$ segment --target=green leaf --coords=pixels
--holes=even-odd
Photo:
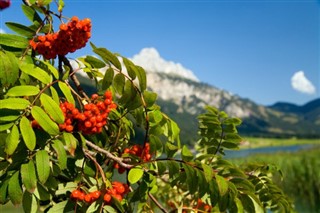
[[[10,128],[14,125],[13,121],[12,123],[0,124],[0,132],[7,130]]]
[[[27,108],[30,104],[31,103],[27,100],[22,98],[8,98],[10,99],[6,99],[0,100],[0,109],[7,109],[22,110]]]
[[[138,167],[137,167],[130,169],[130,170],[128,174],[128,181],[132,184],[133,184],[139,181],[142,177],[144,172],[142,168]]]
[[[203,163],[200,165],[202,166],[205,178],[207,181],[208,182],[210,182],[212,180],[213,176],[213,170],[210,166]]]
[[[31,159],[28,163],[24,164],[21,165],[20,174],[21,172],[22,183],[23,183],[25,187],[28,192],[33,193],[36,188],[37,184],[37,180],[35,168],[34,164],[32,160]]]
[[[45,112],[43,109],[37,106],[33,106],[31,110],[31,113],[33,117],[45,131],[51,135],[58,135],[59,133],[59,128],[57,124],[53,122],[50,118]]]
[[[53,120],[59,124],[65,123],[64,122],[65,118],[62,111],[61,110],[58,104],[49,96],[44,93],[42,93],[40,97],[40,100],[42,105],[46,111],[50,116]]]
[[[218,184],[219,191],[221,196],[224,196],[228,191],[228,184],[226,180],[225,181],[224,177],[221,176],[216,174],[215,176],[217,184]]]
[[[122,96],[119,100],[120,105],[121,104],[125,104],[125,105],[128,109],[130,105],[135,105],[136,102],[133,101],[135,98],[137,94],[133,86],[131,81],[126,81],[125,83],[124,90]],[[130,108],[132,108],[131,106]]]
[[[73,191],[73,190],[78,188],[78,187],[77,183],[73,182],[69,182],[65,183],[62,183],[58,184],[58,188],[55,192],[55,194],[56,196],[68,194],[67,193],[69,190],[70,192]]]
[[[9,181],[8,190],[9,197],[13,205],[17,206],[17,205],[21,204],[22,200],[22,198],[23,194],[22,189],[20,185],[19,178],[19,173],[17,170],[12,176]]]
[[[20,129],[22,137],[27,148],[32,151],[35,148],[36,144],[36,137],[33,129],[31,125],[31,123],[26,117],[22,117],[21,121],[20,122]]]
[[[0,114],[0,121],[14,121],[18,119],[21,115],[19,111],[15,110],[5,109],[1,109]]]
[[[10,47],[24,49],[28,47],[29,45],[29,40],[24,37],[12,34],[0,34],[0,45],[4,45]]]
[[[59,106],[60,103],[60,99],[58,94],[55,88],[54,87],[50,87],[50,90],[52,98]]]
[[[179,163],[178,163],[174,161],[168,161],[167,164],[169,172],[169,177],[172,178],[176,175],[179,174],[180,170],[180,166]]]
[[[62,82],[58,82],[58,85],[64,95],[69,103],[73,103],[71,104],[75,105],[75,101],[73,97],[70,89],[66,84]]]
[[[20,66],[21,71],[33,77],[41,82],[45,84],[49,84],[51,82],[51,78],[49,74],[47,72],[40,68],[34,65],[35,64],[22,63]]]
[[[111,206],[110,205],[106,205],[102,208],[108,213],[118,213],[118,211]]]
[[[5,150],[5,151],[8,155],[12,155],[15,151],[19,143],[19,131],[17,126],[15,125],[14,124],[11,130],[11,131],[6,139]]]
[[[35,86],[24,85],[22,86],[17,86],[10,88],[6,94],[8,96],[31,96],[36,95],[40,92],[39,88]]]
[[[112,83],[114,75],[114,70],[112,68],[108,68],[105,73],[102,81],[102,90],[105,90],[109,88]]]
[[[229,133],[225,135],[224,139],[227,141],[237,143],[241,142],[243,140],[238,134],[234,133]]]
[[[38,181],[37,186],[34,192],[35,193],[33,193],[36,198],[41,201],[46,201],[50,200],[51,195],[49,191],[41,184]]]
[[[136,66],[137,72],[137,74],[136,72],[139,82],[140,90],[143,92],[147,87],[147,80],[145,71],[142,67]]]
[[[168,158],[173,157],[176,152],[178,151],[178,147],[170,143],[166,143],[165,148],[166,153]]]
[[[239,147],[237,143],[225,141],[226,142],[224,142],[220,145],[224,148],[231,149],[239,149]]]
[[[186,145],[184,145],[182,149],[181,156],[182,154],[182,160],[187,161],[191,161],[193,159],[193,155],[191,151],[190,151]]]
[[[197,190],[199,185],[194,183],[198,183],[197,178],[196,171],[191,166],[186,164],[182,164],[182,166],[183,166],[186,177],[186,182],[188,186],[189,192],[192,194],[194,194]]]
[[[242,205],[246,211],[245,212],[251,213],[255,213],[256,211],[255,212],[255,207],[253,202],[251,198],[246,194],[241,194],[240,199],[242,203]]]
[[[70,154],[73,156],[77,146],[77,141],[78,141],[73,135],[73,134],[65,132],[63,132],[63,138],[67,148]]]
[[[228,118],[224,120],[223,123],[226,124],[232,124],[236,126],[240,125],[242,123],[241,119],[237,118]]]
[[[36,198],[33,194],[28,192],[29,191],[25,191],[23,195],[23,208],[24,212],[29,213],[37,213],[38,207],[37,199]]]
[[[68,199],[67,201],[63,201],[56,204],[51,207],[47,213],[60,213],[65,212],[64,209],[65,209],[68,202]]]
[[[58,140],[54,140],[52,146],[56,152],[57,154],[59,166],[61,170],[63,170],[67,168],[67,155],[62,142]]]
[[[9,179],[6,180],[1,183],[0,190],[0,204],[5,204],[6,200],[7,201],[8,192],[7,188],[8,190]]]
[[[118,93],[118,94],[122,95],[124,90],[125,82],[125,78],[123,74],[119,73],[115,75],[112,85],[113,85],[115,89]]]
[[[47,180],[50,174],[50,162],[48,153],[44,150],[41,150],[36,153],[36,167],[39,181],[44,184]]]
[[[115,55],[105,48],[97,48],[90,42],[91,45],[93,49],[93,53],[94,52],[100,56],[106,63],[111,63],[117,68],[120,70],[122,69],[121,64],[117,57]]]
[[[35,59],[45,67],[46,67],[46,70],[51,72],[52,75],[57,79],[59,79],[59,73],[57,69],[52,65],[48,62],[46,61],[45,61],[35,58]]]
[[[103,68],[107,65],[104,62],[97,58],[92,56],[86,56],[85,61],[86,62],[93,66],[93,67],[99,69],[99,68]]]
[[[7,22],[5,23],[8,28],[17,33],[23,36],[25,36],[30,38],[34,36],[35,35],[35,31],[32,29],[24,25],[17,23],[11,22]]]
[[[135,66],[131,61],[124,57],[122,57],[123,61],[123,63],[124,63],[127,70],[127,72],[130,78],[133,80],[136,78],[136,71],[137,73]]]
[[[22,9],[25,15],[31,22],[37,24],[39,26],[42,21],[41,17],[38,14],[34,9],[35,8],[22,4]]]
[[[143,93],[144,101],[145,99],[146,107],[148,108],[153,106],[157,98],[157,93],[156,93],[149,91],[145,90]]]
[[[18,61],[14,54],[10,52],[4,51],[0,51],[0,83],[4,86],[8,86],[12,85],[16,82],[19,77],[19,70]]]

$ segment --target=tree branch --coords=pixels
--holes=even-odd
[[[123,158],[120,158],[113,155],[113,154],[106,150],[96,145],[91,142],[86,140],[86,144],[90,147],[97,151],[98,152],[104,154],[104,155],[118,163],[121,167],[123,167],[127,169],[130,169],[134,167],[134,165],[127,164],[123,162]]]
[[[161,211],[165,213],[169,213],[158,201],[151,193],[148,193],[149,198],[156,204]]]

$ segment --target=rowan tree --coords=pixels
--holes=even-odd
[[[30,22],[29,26],[7,21],[6,26],[17,34],[0,34],[0,176],[0,203],[4,204],[10,201],[15,205],[22,205],[25,212],[136,212],[264,212],[268,209],[277,212],[292,212],[292,204],[272,180],[272,176],[279,171],[275,166],[253,164],[240,168],[224,158],[224,149],[238,149],[242,140],[237,131],[237,126],[242,123],[239,119],[230,117],[224,112],[210,106],[206,106],[206,113],[199,115],[199,139],[192,149],[180,143],[180,130],[177,124],[165,114],[157,104],[157,94],[147,89],[147,79],[145,70],[125,57],[90,43],[92,50],[96,57],[90,55],[74,59],[69,58],[68,54],[74,52],[88,44],[93,26],[89,18],[81,19],[75,16],[66,19],[63,15],[64,1],[52,2],[48,0],[31,0],[22,2],[22,11]],[[78,73],[85,73],[87,77],[95,82],[94,93],[89,94],[78,79]],[[50,9],[53,4],[57,4],[57,12]],[[60,22],[60,27],[54,30],[55,22]],[[78,65],[71,67],[71,60]]]

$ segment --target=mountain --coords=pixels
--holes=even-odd
[[[209,105],[214,106],[228,113],[229,115],[241,118],[243,122],[239,129],[240,134],[253,136],[276,137],[315,137],[320,136],[320,99],[308,103],[300,107],[293,104],[285,103],[278,103],[272,106],[268,107],[257,104],[249,99],[245,99],[210,85],[182,77],[161,72],[147,72],[148,85],[150,89],[158,94],[158,103],[162,108],[162,110],[175,120],[181,126],[182,132],[182,138],[188,143],[194,140],[197,130],[197,123],[196,116],[204,111],[204,105]]]
[[[294,104],[282,102],[275,103],[274,105],[268,107],[270,108],[281,112],[295,114],[299,115],[300,118],[306,122],[310,122],[316,125],[320,125],[320,97],[301,106],[299,106]]]

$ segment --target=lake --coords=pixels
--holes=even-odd
[[[316,145],[312,144],[300,144],[300,145],[280,146],[265,147],[248,149],[232,150],[225,150],[225,157],[230,159],[231,158],[240,158],[249,156],[249,155],[265,153],[264,154],[270,153],[281,152],[294,152],[306,149],[310,149]]]

